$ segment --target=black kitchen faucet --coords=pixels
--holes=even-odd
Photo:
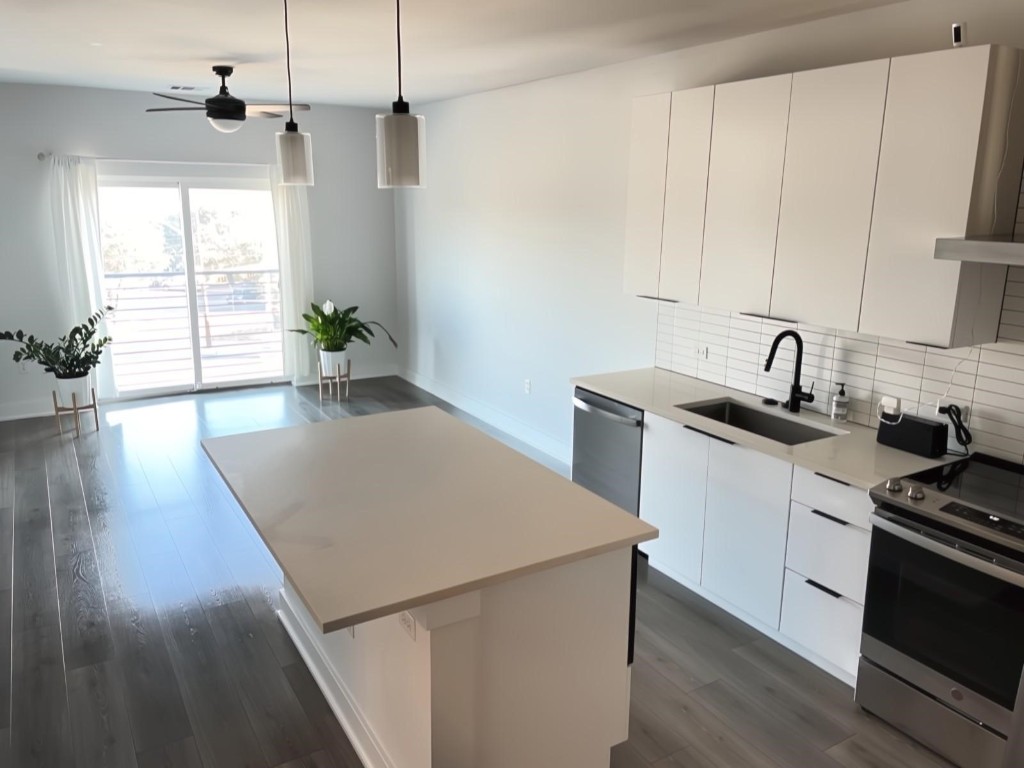
[[[800,412],[800,402],[810,403],[814,401],[813,388],[813,381],[809,392],[803,392],[800,382],[803,353],[803,339],[795,330],[785,330],[778,334],[773,341],[770,350],[764,369],[766,372],[770,371],[780,343],[785,337],[792,337],[795,343],[796,351],[796,356],[794,364],[793,382],[790,389],[790,396],[788,402],[784,404],[790,412],[796,413]]]

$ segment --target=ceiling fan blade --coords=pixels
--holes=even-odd
[[[247,116],[253,117],[268,118],[281,118],[285,115],[266,111],[256,112],[251,112],[247,111]]]
[[[205,102],[174,96],[158,93],[153,93],[153,95],[163,98],[171,100],[179,101],[187,103],[205,106]]]
[[[163,108],[151,108],[144,111],[148,112],[159,112],[182,111],[205,111],[207,107],[203,106],[198,107],[185,107]]]
[[[247,104],[247,109],[257,112],[265,111],[279,113],[287,113],[289,110],[289,106],[286,102],[285,104]],[[310,111],[310,104],[294,104],[292,107],[293,111]]]

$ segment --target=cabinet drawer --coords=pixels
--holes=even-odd
[[[835,597],[809,584],[801,574],[786,569],[781,624],[781,633],[852,675],[856,675],[858,664],[863,615],[863,608],[845,597]]]
[[[792,498],[810,508],[819,510],[865,529],[869,529],[869,517],[873,509],[873,505],[866,491],[816,473],[801,467],[796,467],[794,471],[792,493]]]
[[[863,605],[866,582],[870,535],[856,526],[821,516],[799,502],[792,502],[786,562],[787,567]]]

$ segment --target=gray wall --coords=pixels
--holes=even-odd
[[[251,120],[237,134],[219,135],[200,114],[146,114],[144,110],[159,101],[147,94],[77,88],[0,84],[0,247],[0,329],[22,328],[51,336],[65,332],[52,310],[58,297],[48,192],[48,165],[35,157],[42,151],[121,159],[201,162],[272,163],[276,161],[274,133],[282,128],[281,121]],[[301,118],[300,127],[312,134],[317,184],[309,192],[316,297],[343,305],[359,303],[368,319],[377,319],[394,332],[397,326],[393,194],[376,188],[374,130],[374,112],[366,109],[318,106]],[[49,412],[51,383],[40,367],[32,365],[23,375],[9,358],[14,345],[0,345],[0,420]],[[386,342],[353,351],[353,374],[359,377],[397,372],[399,356]]]

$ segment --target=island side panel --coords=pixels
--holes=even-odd
[[[409,636],[396,614],[356,625],[355,630],[343,629],[324,635],[287,580],[282,590],[280,617],[366,767],[371,768],[427,768],[441,764],[431,761],[431,633],[418,626],[415,639]]]
[[[628,547],[514,580],[482,590],[480,625],[480,707],[477,719],[479,764],[494,768],[520,768],[527,765],[556,765],[562,768],[591,768],[610,764],[610,747],[628,738],[629,676],[627,657],[631,562],[631,551]]]

